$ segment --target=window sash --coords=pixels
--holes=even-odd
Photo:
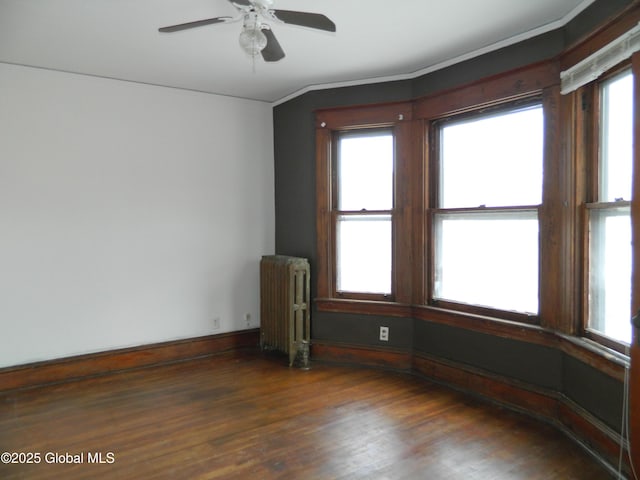
[[[485,206],[504,207],[542,203],[543,157],[544,131],[542,103],[536,102],[507,108],[503,107],[488,113],[466,115],[461,118],[451,117],[439,125],[438,194],[438,207],[443,208],[459,208]]]
[[[589,247],[587,304],[588,308],[587,329],[621,343],[629,344],[631,339],[631,272],[632,258],[630,205],[624,201],[625,205],[618,206],[614,204],[591,205],[587,208],[589,232],[588,239]]]
[[[434,267],[432,300],[452,302],[536,316],[538,312],[539,242],[538,210],[534,209],[495,209],[491,211],[475,210],[450,211],[442,210],[433,214],[434,248]]]
[[[341,295],[350,294],[374,294],[388,296],[392,295],[392,269],[393,247],[392,231],[393,223],[391,212],[371,214],[341,213],[336,214],[336,269],[336,293]]]
[[[387,128],[339,132],[337,136],[334,168],[335,198],[333,199],[334,209],[342,211],[379,210],[392,210],[394,202],[394,141],[393,130]]]
[[[600,121],[599,144],[599,181],[597,198],[602,202],[611,202],[631,199],[631,187],[633,156],[633,100],[633,85],[633,76],[630,70],[626,70],[603,81],[600,87]]]

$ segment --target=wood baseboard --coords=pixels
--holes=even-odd
[[[500,376],[471,367],[446,360],[438,359],[422,354],[414,354],[412,370],[415,374],[473,395],[479,396],[509,408],[539,419],[558,428],[584,448],[614,474],[617,473],[618,458],[621,446],[621,436],[592,414],[559,392],[531,385],[509,378]],[[623,473],[630,477],[631,473],[627,452],[628,446],[623,440],[622,445],[625,450],[623,465]]]
[[[381,348],[377,348],[364,346],[344,345],[332,343],[324,343],[320,341],[312,341],[311,348],[311,355],[312,359],[322,361],[352,365],[366,366],[407,371],[411,370],[411,356],[410,352]]]
[[[257,348],[259,343],[259,328],[241,331],[172,341],[64,358],[0,369],[0,391],[29,388],[64,382],[126,370],[170,363],[208,356],[243,348]]]

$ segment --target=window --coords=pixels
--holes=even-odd
[[[316,113],[316,225],[317,229],[316,302],[318,309],[369,313],[383,307],[394,308],[391,304],[397,302],[409,303],[411,296],[412,254],[411,245],[411,212],[408,186],[411,182],[410,155],[413,107],[410,101],[386,104],[322,110]]]
[[[437,163],[436,208],[433,215],[434,257],[432,300],[437,305],[443,302],[463,304],[534,315],[538,314],[539,242],[538,208],[542,201],[543,147],[543,109],[540,103],[517,106],[503,107],[496,111],[449,118],[437,124],[436,131],[438,145]]]
[[[316,112],[317,261],[315,265],[317,311],[411,318],[494,332],[520,339],[527,336],[513,321],[537,324],[546,331],[585,336],[622,352],[630,338],[631,226],[630,219],[633,140],[632,118],[633,98],[631,72],[619,69],[562,97],[557,65],[551,62],[408,102],[325,109]]]
[[[603,336],[618,342],[630,343],[631,335],[630,315],[631,307],[631,271],[632,259],[630,210],[633,152],[633,75],[627,70],[603,81],[599,85],[597,91],[599,97],[597,162],[592,171],[592,202],[587,204],[588,220],[588,308],[587,331]]]
[[[392,294],[392,224],[394,161],[394,138],[391,129],[336,132],[334,161],[334,185],[333,212],[335,217],[336,247],[335,289],[341,294],[358,293],[388,295]]]

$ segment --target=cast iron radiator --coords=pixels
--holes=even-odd
[[[310,268],[307,259],[280,255],[263,256],[260,265],[260,344],[262,349],[276,350],[288,354],[290,367],[293,363],[299,349],[305,348],[308,354],[310,335]]]

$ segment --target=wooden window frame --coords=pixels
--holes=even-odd
[[[504,113],[538,105],[544,110],[543,98],[541,91],[534,94],[513,100],[493,102],[489,107],[483,105],[476,109],[468,108],[462,113],[447,115],[437,119],[432,119],[428,133],[431,147],[429,167],[431,180],[429,187],[430,193],[430,207],[427,211],[427,225],[428,263],[427,293],[426,304],[434,307],[531,324],[539,324],[539,315],[465,303],[435,298],[434,288],[436,272],[436,254],[438,237],[435,225],[435,216],[444,213],[475,213],[484,214],[493,212],[497,213],[514,212],[535,212],[540,226],[540,217],[541,205],[523,205],[488,207],[484,206],[459,208],[442,208],[439,200],[441,156],[441,131],[449,122],[461,119],[481,118],[486,115]]]
[[[340,300],[381,303],[406,301],[407,293],[410,289],[405,280],[410,273],[408,263],[406,246],[408,239],[407,229],[410,222],[407,214],[409,197],[398,186],[408,181],[407,161],[410,157],[406,151],[411,125],[412,107],[410,102],[392,104],[368,106],[321,111],[316,113],[316,147],[317,203],[316,212],[318,251],[317,297],[316,304],[321,306],[323,301]],[[339,212],[336,208],[336,172],[337,138],[342,132],[371,131],[389,128],[394,134],[394,201],[391,213],[392,219],[392,266],[391,295],[355,292],[339,292],[336,287],[336,225]]]
[[[395,249],[395,194],[396,190],[395,177],[396,151],[395,128],[391,126],[373,127],[336,130],[332,131],[331,149],[331,180],[332,184],[331,193],[331,236],[330,240],[336,252],[331,259],[333,289],[331,293],[331,297],[348,299],[380,301],[393,301],[395,297],[395,265],[393,253]],[[393,170],[391,182],[393,186],[392,191],[393,198],[391,208],[384,210],[343,210],[339,208],[338,188],[340,180],[338,172],[339,166],[339,143],[341,139],[353,133],[358,133],[364,135],[372,134],[389,131],[393,138]],[[390,285],[390,293],[369,293],[354,291],[337,290],[338,280],[338,254],[337,250],[338,240],[338,227],[340,217],[357,217],[364,218],[368,216],[389,216],[391,221],[391,237],[392,259]]]
[[[585,133],[581,138],[582,143],[579,147],[583,153],[585,167],[582,171],[582,194],[578,201],[581,205],[582,227],[580,240],[583,252],[581,269],[582,275],[581,308],[579,333],[584,337],[613,350],[624,354],[628,351],[629,345],[606,336],[598,331],[589,327],[589,221],[591,211],[609,207],[631,207],[633,199],[617,202],[603,202],[599,200],[600,180],[600,151],[601,85],[608,80],[627,70],[636,76],[630,59],[619,64],[599,78],[577,90],[574,94],[580,101],[582,113],[577,120]]]
[[[427,154],[428,171],[424,177],[437,177],[437,141],[434,124],[444,118],[534,101],[542,104],[544,120],[543,183],[543,194],[541,206],[537,206],[540,236],[539,249],[539,310],[537,316],[484,307],[432,300],[433,242],[430,233],[433,229],[431,218],[437,204],[436,180],[432,179],[425,184],[427,201],[423,208],[425,287],[421,302],[428,309],[440,312],[444,309],[457,317],[461,314],[473,318],[488,318],[500,322],[505,321],[539,326],[567,333],[574,331],[574,307],[572,303],[574,250],[571,246],[571,230],[574,224],[574,217],[566,207],[569,203],[566,192],[573,191],[572,165],[567,160],[560,147],[560,139],[567,135],[565,124],[560,116],[560,96],[558,63],[552,61],[542,62],[484,79],[476,83],[420,99],[416,105],[416,116],[423,119],[426,125],[424,144],[428,145]],[[558,262],[545,262],[544,258],[557,258]],[[545,172],[555,171],[553,177]]]

